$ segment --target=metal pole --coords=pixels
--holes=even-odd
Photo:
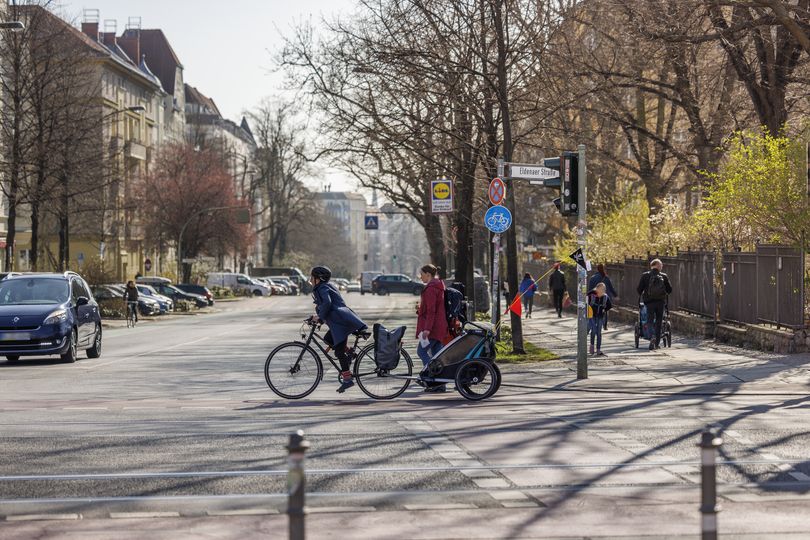
[[[289,517],[289,540],[305,540],[305,475],[303,465],[305,452],[310,447],[309,442],[305,440],[303,431],[299,430],[290,435],[289,442],[287,449],[289,453],[288,462],[289,466],[287,479],[288,493],[288,504],[287,513]]]
[[[500,284],[501,279],[499,275],[500,257],[500,244],[501,234],[493,234],[493,240],[494,248],[492,262],[493,267],[492,274],[493,300],[492,304],[493,308],[492,325],[498,325],[501,316],[500,311],[501,307],[500,298],[500,293],[501,289]],[[502,179],[505,171],[505,163],[503,158],[498,158],[497,163],[497,176]],[[498,329],[496,336],[496,340],[500,339],[500,333]]]
[[[716,465],[718,449],[722,444],[722,439],[719,435],[719,428],[710,425],[702,432],[700,445],[701,451],[701,536],[702,540],[718,540],[718,526],[717,513],[721,510],[717,502],[716,475]]]
[[[577,334],[578,338],[577,357],[577,379],[588,379],[587,349],[587,308],[586,304],[587,286],[587,272],[584,267],[577,265],[578,280],[577,295]],[[578,145],[578,188],[577,201],[578,209],[577,232],[577,245],[586,254],[586,234],[587,176],[585,145]]]

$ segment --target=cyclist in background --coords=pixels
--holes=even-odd
[[[350,358],[347,352],[347,339],[354,332],[366,329],[367,325],[346,305],[337,288],[330,282],[331,276],[331,271],[328,267],[316,266],[311,271],[310,282],[313,287],[312,297],[316,306],[316,313],[310,320],[326,323],[330,330],[324,335],[324,341],[333,348],[340,364],[341,373],[340,378],[341,383],[336,392],[342,393],[347,389],[354,385],[350,368]]]
[[[127,309],[127,319],[129,319],[131,311],[134,312],[135,321],[138,322],[138,317],[137,306],[139,294],[138,290],[134,282],[131,280],[127,282],[123,298]]]

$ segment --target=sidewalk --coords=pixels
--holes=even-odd
[[[728,391],[737,393],[743,389],[760,393],[797,393],[805,395],[810,391],[810,354],[779,354],[748,350],[678,335],[675,328],[672,347],[652,351],[648,350],[648,342],[642,340],[637,350],[634,345],[634,334],[631,326],[611,322],[602,336],[604,357],[588,356],[589,379],[576,381],[576,318],[569,315],[559,319],[552,309],[535,308],[532,319],[524,319],[524,339],[559,355],[561,360],[527,367],[531,371],[541,375],[546,383],[586,386],[590,388],[621,389],[681,390],[690,386],[706,391]]]

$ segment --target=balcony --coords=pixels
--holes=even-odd
[[[144,161],[147,159],[147,147],[142,144],[135,141],[127,141],[125,148],[125,156],[134,159]]]

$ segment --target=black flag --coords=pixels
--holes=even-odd
[[[570,255],[570,258],[574,260],[576,264],[582,267],[587,270],[589,269],[582,251],[582,248],[580,248]]]

